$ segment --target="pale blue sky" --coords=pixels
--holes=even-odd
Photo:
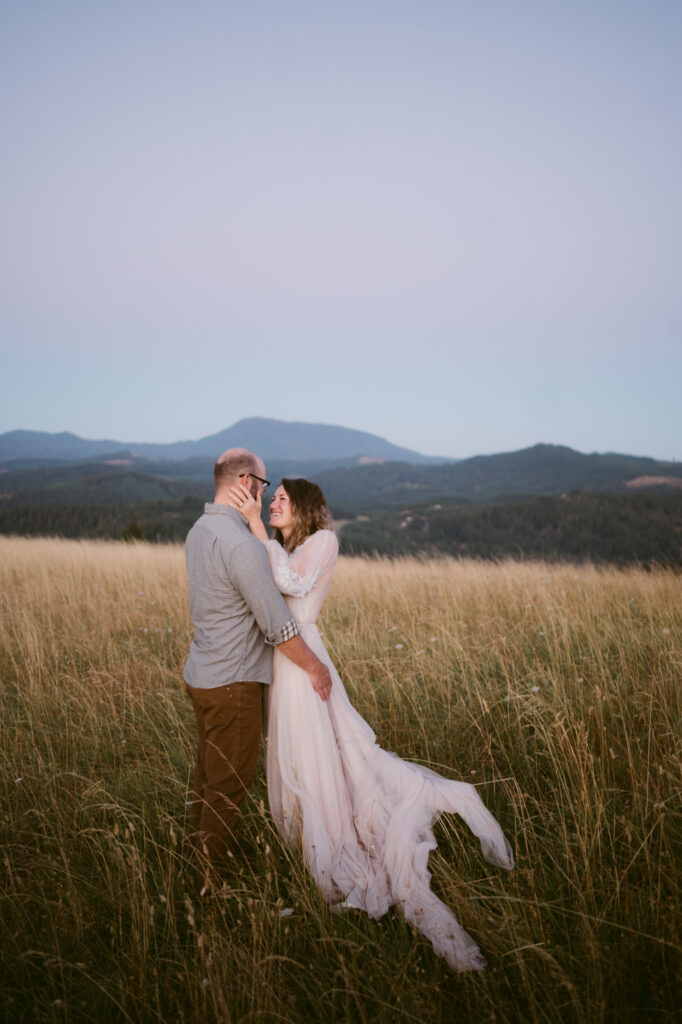
[[[545,442],[682,459],[682,187],[682,4],[676,2],[477,1],[306,2],[30,2],[0,5],[1,172],[0,311],[0,429],[71,430],[86,437],[157,441],[198,438],[252,415],[333,423],[371,431],[427,453],[464,456]]]

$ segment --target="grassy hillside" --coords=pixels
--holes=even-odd
[[[510,874],[489,868],[458,818],[446,818],[437,826],[438,850],[431,857],[434,885],[484,950],[490,966],[485,976],[454,975],[394,910],[379,922],[329,913],[296,856],[284,851],[270,823],[261,776],[241,822],[241,848],[222,892],[197,900],[183,844],[195,731],[180,677],[190,638],[181,547],[0,538],[2,774],[0,966],[5,1020],[81,1022],[356,1022],[631,1024],[672,1021],[682,1001],[680,987],[681,695],[682,636],[680,579],[671,572],[500,562],[341,559],[323,614],[325,639],[354,701],[385,747],[453,776],[474,782],[514,845],[518,867]]]

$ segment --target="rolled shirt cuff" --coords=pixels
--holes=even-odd
[[[282,643],[300,634],[299,628],[296,622],[292,618],[277,630],[265,637],[266,643],[273,646],[277,646]]]

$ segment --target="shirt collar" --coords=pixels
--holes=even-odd
[[[232,506],[213,502],[206,502],[204,508],[204,514],[220,514],[227,515],[248,527],[244,519],[239,510]]]

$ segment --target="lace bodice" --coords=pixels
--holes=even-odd
[[[299,623],[314,623],[321,609],[333,572],[338,555],[338,540],[331,530],[320,530],[311,535],[294,551],[288,554],[276,540],[268,540],[267,548],[274,580],[279,590],[283,594],[295,620]]]

